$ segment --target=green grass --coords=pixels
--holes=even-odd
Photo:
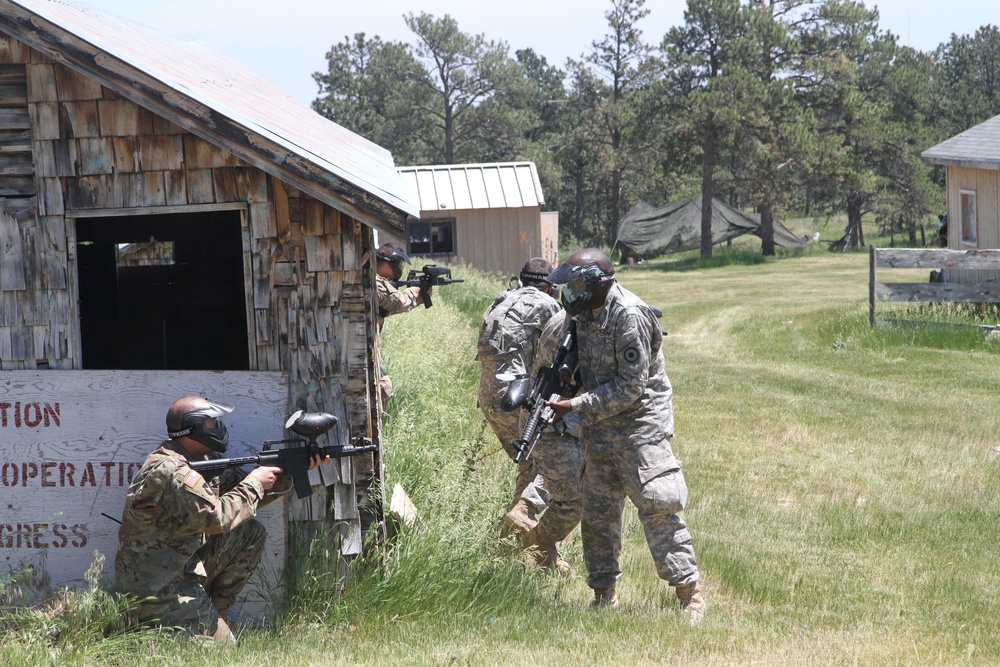
[[[995,563],[1000,481],[998,344],[973,329],[868,327],[866,253],[809,252],[762,261],[733,259],[706,266],[683,256],[620,270],[622,283],[662,310],[668,371],[675,388],[676,449],[691,488],[687,515],[708,591],[709,615],[695,628],[683,624],[670,592],[658,584],[634,509],[626,511],[619,610],[591,611],[577,530],[563,549],[574,570],[567,580],[539,572],[499,537],[499,520],[513,483],[513,469],[476,410],[475,323],[504,281],[463,268],[453,273],[468,282],[435,290],[435,307],[387,320],[385,354],[397,392],[385,421],[387,484],[402,483],[421,513],[416,527],[398,530],[382,558],[359,564],[354,582],[342,596],[321,573],[300,590],[274,630],[242,629],[239,648],[210,647],[151,634],[117,632],[105,613],[48,614],[48,621],[4,607],[4,665],[245,665],[662,665],[990,665],[1000,663],[1000,570]],[[42,630],[53,617],[65,619],[57,636]],[[990,313],[959,313],[958,319],[989,319]],[[950,316],[948,312],[924,311],[920,316]]]

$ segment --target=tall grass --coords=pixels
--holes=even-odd
[[[672,594],[658,583],[635,511],[626,510],[618,610],[591,611],[577,531],[563,548],[575,571],[566,579],[540,572],[499,536],[499,519],[512,488],[513,468],[480,417],[474,401],[478,367],[474,359],[477,318],[504,284],[502,278],[455,270],[467,282],[435,291],[435,306],[386,321],[385,355],[397,391],[385,419],[387,488],[399,483],[409,492],[421,517],[413,528],[399,527],[381,555],[358,564],[356,578],[342,595],[319,573],[296,594],[275,630],[241,629],[238,648],[209,648],[157,637],[110,634],[134,653],[101,653],[105,640],[77,634],[97,659],[45,633],[33,636],[17,629],[2,650],[6,665],[115,664],[170,664],[517,665],[991,665],[1000,663],[1000,570],[995,563],[996,526],[1000,517],[1000,413],[994,407],[1000,386],[997,344],[978,331],[935,327],[873,327],[867,323],[867,255],[823,253],[709,267],[694,262],[680,270],[654,262],[619,272],[624,285],[664,311],[666,365],[675,389],[676,451],[683,463],[691,492],[687,514],[708,593],[709,611],[702,623],[690,628],[676,612]]]

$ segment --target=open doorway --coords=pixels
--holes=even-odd
[[[249,352],[240,211],[76,219],[76,233],[83,369],[249,370]]]

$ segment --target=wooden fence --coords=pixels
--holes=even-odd
[[[1000,302],[1000,282],[976,283],[930,282],[930,270],[983,270],[1000,272],[1000,250],[896,249],[870,246],[870,279],[869,286],[870,322],[873,326],[876,321],[876,305],[878,301],[909,302],[975,302],[979,303]],[[926,282],[903,282],[897,283],[879,282],[878,270],[883,268],[906,269],[928,269]]]

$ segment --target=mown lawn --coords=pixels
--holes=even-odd
[[[404,485],[422,515],[417,527],[396,534],[382,561],[368,564],[343,597],[319,574],[292,600],[274,631],[244,629],[238,648],[214,648],[137,633],[93,640],[72,619],[58,638],[26,617],[0,650],[1,664],[230,665],[660,665],[987,665],[1000,663],[1000,570],[995,563],[1000,501],[997,345],[977,332],[928,327],[871,329],[867,323],[867,254],[822,254],[701,268],[693,261],[659,261],[619,271],[621,283],[664,311],[666,365],[675,388],[676,449],[691,487],[687,516],[708,588],[709,612],[701,624],[690,628],[675,611],[673,594],[658,585],[634,510],[628,509],[619,609],[590,611],[577,531],[564,550],[575,571],[566,579],[538,571],[499,537],[499,520],[513,480],[513,469],[476,410],[475,323],[503,281],[456,268],[469,282],[437,290],[434,308],[391,319],[385,324],[386,355],[397,392],[386,420],[388,485]]]

